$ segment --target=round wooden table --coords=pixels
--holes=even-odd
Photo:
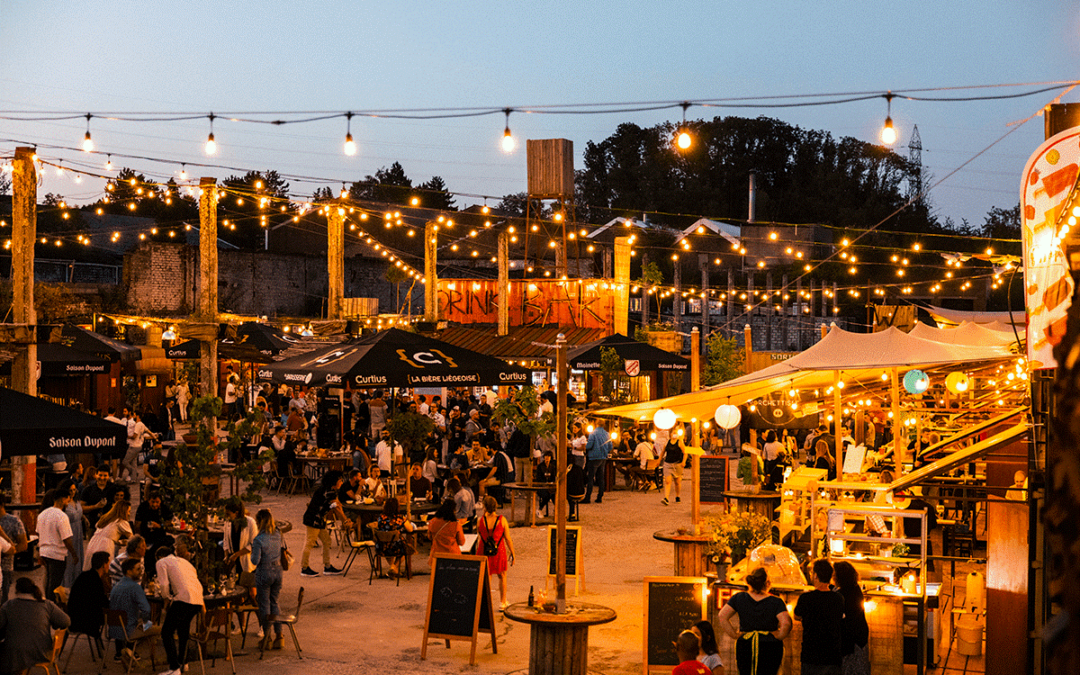
[[[515,492],[525,492],[529,493],[529,499],[526,506],[528,521],[531,527],[536,527],[536,499],[538,491],[546,491],[551,493],[553,502],[556,489],[555,483],[547,483],[535,482],[530,484],[513,482],[504,484],[500,486],[509,492],[511,500],[510,516],[509,520],[516,524],[519,522],[514,520],[514,516],[516,504]],[[525,520],[524,516],[521,522],[523,525]]]
[[[542,612],[538,607],[529,607],[527,603],[513,603],[504,610],[504,615],[511,620],[530,625],[529,675],[586,675],[588,671],[588,630],[590,626],[608,623],[615,620],[617,616],[615,610],[601,605],[582,603],[567,603],[567,613],[559,614]]]
[[[780,506],[781,496],[779,492],[765,491],[756,492],[729,491],[721,493],[726,499],[734,500],[736,511],[750,512],[765,516],[770,520],[776,520],[775,509]]]
[[[680,534],[677,530],[656,531],[653,536],[656,540],[674,544],[674,575],[679,576],[705,576],[707,567],[705,562],[707,545],[711,540],[711,536],[707,535]]]
[[[345,513],[354,517],[358,522],[358,527],[363,528],[372,522],[376,521],[383,510],[383,504],[350,503],[344,500],[341,505]],[[414,516],[435,513],[441,505],[439,502],[413,501],[410,512]],[[406,506],[401,506],[399,512],[403,516],[406,512]],[[360,528],[359,532],[363,532]]]

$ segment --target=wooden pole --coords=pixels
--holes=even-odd
[[[567,508],[566,483],[567,461],[567,441],[566,437],[567,423],[567,340],[561,332],[556,339],[556,362],[558,382],[557,401],[557,426],[555,434],[557,439],[556,504],[556,571],[557,613],[566,613],[566,526]]]
[[[12,257],[11,270],[12,292],[12,321],[30,327],[37,323],[34,301],[34,264],[35,258],[37,174],[34,162],[34,148],[18,147],[15,151],[12,179]],[[32,330],[28,330],[26,343],[16,347],[12,368],[11,383],[14,390],[33,396],[37,396],[37,360],[36,337]],[[36,503],[36,457],[32,455],[12,455],[12,494],[23,503]]]
[[[692,519],[693,530],[695,535],[700,534],[700,455],[695,452],[692,456],[692,474],[691,497]],[[691,332],[691,392],[700,391],[700,333],[698,328],[694,327]],[[692,431],[692,447],[701,448],[700,429],[700,421],[695,419],[691,421]]]
[[[744,371],[747,375],[752,372],[752,356],[753,352],[752,333],[751,325],[749,323],[744,326],[744,341],[745,363]]]
[[[701,375],[701,351],[700,346],[701,338],[701,334],[698,328],[694,327],[691,331],[691,391],[696,393],[701,387],[700,383]]]
[[[215,177],[201,177],[200,182],[201,191],[199,203],[200,223],[200,255],[198,307],[200,321],[207,323],[218,323],[218,268],[217,223],[218,191]],[[211,336],[209,340],[201,338],[200,375],[203,396],[218,396],[217,341],[216,336]]]
[[[428,221],[425,226],[425,244],[424,248],[425,254],[425,308],[424,321],[429,322],[438,322],[438,293],[437,258],[437,235],[438,227],[436,223]]]
[[[615,288],[613,295],[614,309],[614,324],[613,329],[615,333],[629,336],[629,315],[630,275],[632,246],[629,237],[615,237],[614,242],[613,277]],[[643,294],[643,302],[647,302],[647,296]]]
[[[497,310],[498,322],[497,335],[501,337],[508,335],[509,323],[509,233],[504,230],[499,233],[497,241],[497,254],[498,276],[497,284],[498,304]]]
[[[903,445],[901,441],[902,433],[902,425],[900,403],[899,368],[891,368],[891,402],[893,435],[894,463],[895,477],[899,478],[902,470],[903,452]]]
[[[344,293],[344,230],[345,210],[343,206],[331,203],[328,216],[327,241],[328,246],[327,255],[328,288],[327,301],[327,320],[340,320],[343,314],[342,309]]]

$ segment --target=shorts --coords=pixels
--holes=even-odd
[[[673,476],[678,479],[682,479],[684,466],[683,463],[664,463],[663,464],[663,473],[664,477]]]

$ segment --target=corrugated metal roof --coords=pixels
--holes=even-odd
[[[441,331],[436,337],[443,341],[488,355],[506,359],[548,358],[554,355],[549,345],[553,346],[559,332],[565,335],[569,349],[607,336],[608,332],[604,329],[549,326],[541,327],[511,327],[507,336],[497,336],[497,326],[475,324],[467,326],[454,326]]]

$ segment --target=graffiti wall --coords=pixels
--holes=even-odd
[[[613,283],[598,279],[561,281],[548,280],[510,281],[509,286],[509,320],[511,326],[535,326],[554,325],[584,328],[602,328],[614,330],[614,304]],[[496,280],[482,280],[440,279],[438,288],[439,312],[441,319],[456,323],[498,323],[498,289]]]

